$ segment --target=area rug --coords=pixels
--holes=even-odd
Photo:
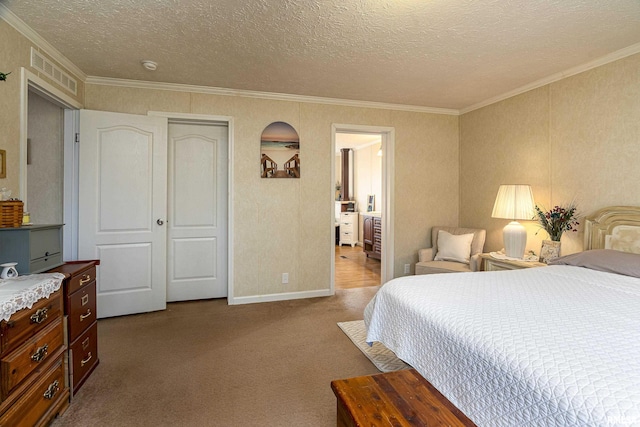
[[[410,366],[397,357],[394,353],[379,342],[375,342],[370,347],[366,342],[366,331],[363,319],[358,321],[340,322],[336,323],[340,328],[373,364],[382,372],[389,372],[412,368]]]

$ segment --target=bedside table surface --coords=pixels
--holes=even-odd
[[[489,253],[483,253],[478,256],[483,260],[483,265],[481,269],[484,271],[488,271],[492,269],[487,267],[488,263],[490,266],[503,267],[499,269],[517,269],[537,267],[543,267],[548,265],[542,262],[534,261],[512,260],[500,259],[492,257]]]

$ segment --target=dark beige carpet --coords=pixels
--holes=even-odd
[[[54,427],[77,426],[336,426],[336,402],[330,387],[330,380],[379,373],[375,367],[337,326],[336,322],[361,319],[364,307],[379,287],[368,287],[336,291],[336,296],[331,297],[237,306],[228,306],[225,299],[168,304],[167,311],[100,320],[98,325],[100,364],[73,400],[68,411],[53,423]]]

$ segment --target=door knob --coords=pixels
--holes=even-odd
[[[157,221],[156,221],[159,226],[161,226],[165,223],[164,222],[162,219],[157,219]]]

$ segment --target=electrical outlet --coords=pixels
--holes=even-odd
[[[409,274],[410,272],[410,264],[405,264],[404,267],[404,274]]]
[[[282,276],[282,284],[288,284],[289,278],[289,274],[287,273],[283,273]]]

